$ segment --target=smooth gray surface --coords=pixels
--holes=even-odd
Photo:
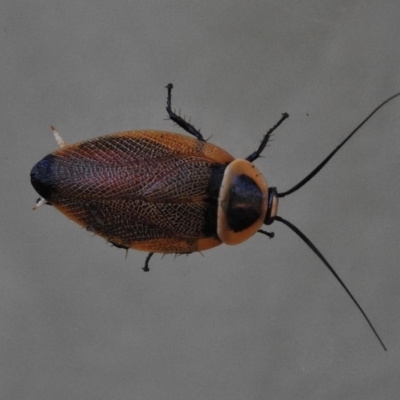
[[[271,241],[259,234],[237,247],[224,246],[191,257],[153,256],[150,274],[141,272],[146,254],[130,250],[126,261],[124,251],[108,247],[101,238],[94,238],[50,207],[31,211],[37,196],[29,182],[29,170],[39,159],[56,148],[49,126],[53,123],[69,143],[117,131],[136,129],[180,130],[165,120],[166,83],[175,83],[173,104],[201,128],[204,135],[236,156],[245,157],[256,148],[265,130],[273,125],[284,110],[291,114],[257,164],[270,184],[284,191],[300,180],[382,100],[400,90],[400,5],[398,1],[201,1],[19,1],[3,0],[0,6],[1,144],[0,361],[0,399],[395,399],[400,391],[400,307],[399,234],[400,212],[400,100],[396,100],[376,115],[307,187],[281,202],[280,214],[299,226],[315,243],[333,265],[365,309],[389,349],[385,354],[355,307],[324,266],[294,234],[278,223],[272,226],[277,236]]]

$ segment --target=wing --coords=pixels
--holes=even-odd
[[[162,132],[136,131],[111,135],[67,146],[47,156],[34,167],[33,172],[37,191],[54,206],[76,222],[117,245],[149,251],[172,252],[190,252],[215,246],[220,243],[216,233],[217,199],[224,169],[234,158],[216,146],[181,135]]]

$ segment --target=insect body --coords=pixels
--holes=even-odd
[[[182,254],[206,250],[224,243],[232,245],[241,243],[257,232],[273,237],[273,233],[260,230],[261,226],[277,220],[288,226],[300,236],[335,276],[362,313],[384,348],[383,344],[363,310],[328,262],[303,233],[289,222],[277,215],[278,199],[287,195],[298,189],[311,179],[369,118],[381,107],[400,93],[388,99],[377,108],[313,171],[297,185],[287,192],[280,193],[274,188],[269,188],[261,173],[252,163],[259,157],[266,146],[272,132],[289,116],[285,113],[275,126],[265,134],[259,148],[245,159],[235,159],[224,150],[205,141],[201,133],[171,110],[171,93],[173,85],[168,84],[167,111],[171,119],[195,138],[159,131],[135,131],[118,133],[67,146],[53,128],[60,149],[46,156],[33,167],[31,173],[32,184],[41,197],[35,208],[45,203],[52,205],[83,227],[103,237],[114,245],[126,249],[132,248],[149,252],[144,269],[148,270],[149,261],[154,252]]]
[[[59,137],[61,148],[45,157],[34,166],[31,172],[31,183],[43,199],[83,227],[101,236],[118,247],[154,252],[180,254],[206,250],[222,243],[237,244],[247,239],[259,230],[264,222],[268,208],[268,187],[259,170],[248,160],[236,160],[224,150],[205,141],[199,132],[195,131],[196,139],[179,134],[156,131],[134,131],[114,134],[66,146]],[[185,127],[195,129],[171,111],[171,117]],[[170,102],[171,84],[168,88]]]

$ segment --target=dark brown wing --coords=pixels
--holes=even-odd
[[[76,222],[119,246],[136,248],[149,251],[172,252],[189,252],[215,246],[220,243],[216,236],[216,219],[218,191],[224,168],[233,158],[220,148],[182,135],[160,132],[137,131],[111,135],[65,147],[51,154],[38,163],[32,171],[35,176],[36,188],[44,198]],[[211,242],[202,239],[212,238]]]

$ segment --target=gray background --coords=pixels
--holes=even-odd
[[[281,201],[280,214],[299,226],[315,243],[333,265],[365,309],[390,350],[385,354],[355,306],[322,264],[295,235],[279,223],[272,226],[277,236],[272,241],[259,234],[237,247],[223,246],[191,257],[153,256],[150,274],[141,272],[146,254],[130,250],[126,261],[124,251],[109,247],[102,238],[94,237],[48,206],[32,212],[37,195],[29,183],[29,170],[37,161],[57,147],[49,127],[53,123],[69,143],[117,131],[136,129],[180,130],[165,119],[166,83],[175,83],[174,102],[212,142],[243,158],[255,149],[266,129],[273,125],[284,110],[291,114],[257,164],[270,184],[284,191],[300,180],[381,101],[400,90],[400,5],[398,1],[165,1],[29,1],[3,0],[0,5],[1,139],[0,368],[0,399],[397,399],[400,389],[399,257],[400,189],[400,100],[393,101],[374,117],[306,188]]]

